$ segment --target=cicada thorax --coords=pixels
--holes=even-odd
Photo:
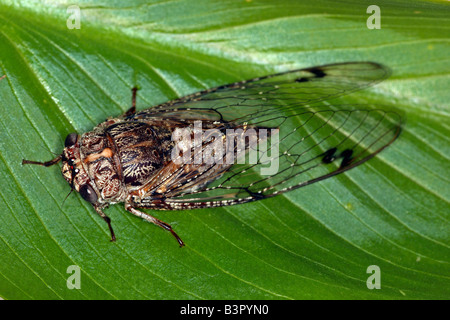
[[[165,165],[170,159],[170,152],[172,143],[170,129],[150,123],[134,121],[123,121],[114,123],[108,126],[101,125],[92,131],[84,134],[81,139],[80,148],[80,156],[87,173],[95,185],[104,203],[124,202],[131,190],[140,188],[147,183],[154,173]]]
[[[159,126],[151,122],[126,121],[112,125],[105,130],[107,135],[118,151],[123,182],[128,190],[139,188],[146,184],[155,171],[161,168],[170,161],[170,154],[173,144],[171,138],[172,130],[164,126]]]
[[[125,195],[123,181],[122,183],[120,163],[117,150],[104,131],[99,130],[95,130],[82,135],[80,145],[80,159],[85,170],[90,179],[95,185],[100,196],[98,201],[105,203],[113,203],[123,201]]]

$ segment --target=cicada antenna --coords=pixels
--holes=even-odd
[[[61,207],[63,207],[66,200],[70,195],[73,191],[75,189],[72,188],[68,194],[66,196],[63,201],[61,205]]]

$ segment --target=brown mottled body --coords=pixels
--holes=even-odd
[[[172,203],[165,203],[167,195],[176,194],[208,183],[216,178],[231,166],[226,164],[216,164],[206,165],[202,163],[196,165],[176,164],[171,158],[171,154],[174,144],[172,137],[174,130],[193,127],[193,120],[163,120],[159,116],[149,117],[142,113],[135,115],[133,107],[121,117],[106,120],[91,131],[81,135],[71,134],[66,138],[65,147],[62,155],[56,159],[63,159],[62,172],[64,177],[68,182],[84,199],[92,204],[97,212],[107,221],[111,232],[111,240],[115,242],[115,236],[109,219],[102,210],[112,204],[123,202],[126,210],[171,232],[175,237],[181,246],[185,245],[168,224],[136,209],[137,208],[151,208],[165,210],[176,210],[190,207]],[[229,123],[217,122],[206,124],[205,129],[219,128],[222,132],[234,126]],[[24,160],[23,163],[42,164],[36,162]],[[196,180],[193,177],[201,174],[203,178]],[[135,100],[136,89],[133,89],[133,104]],[[211,171],[209,175],[202,175],[207,170]],[[182,166],[183,170],[179,171]]]

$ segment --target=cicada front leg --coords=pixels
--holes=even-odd
[[[116,240],[116,238],[113,229],[111,225],[111,220],[98,206],[94,206],[94,208],[98,214],[102,217],[107,224],[111,234],[111,242],[115,242]]]
[[[170,225],[146,213],[138,210],[131,205],[129,204],[125,204],[125,209],[131,213],[152,223],[166,230],[171,232],[171,233],[175,238],[181,247],[185,245],[183,241],[181,239],[175,232]]]

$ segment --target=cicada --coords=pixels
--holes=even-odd
[[[91,131],[82,134],[72,133],[67,136],[62,154],[47,162],[23,160],[23,164],[50,166],[62,161],[62,174],[72,189],[78,192],[108,224],[112,241],[116,240],[110,219],[103,211],[111,204],[124,203],[125,210],[171,232],[181,247],[183,242],[170,225],[138,209],[178,210],[226,206],[266,199],[334,176],[362,164],[390,145],[401,134],[402,118],[399,113],[389,108],[366,105],[343,105],[330,102],[333,98],[366,88],[387,78],[390,73],[388,68],[374,62],[350,62],[312,67],[279,73],[221,86],[196,93],[141,111],[136,110],[136,87],[132,91],[132,107],[118,118],[109,118]]]

